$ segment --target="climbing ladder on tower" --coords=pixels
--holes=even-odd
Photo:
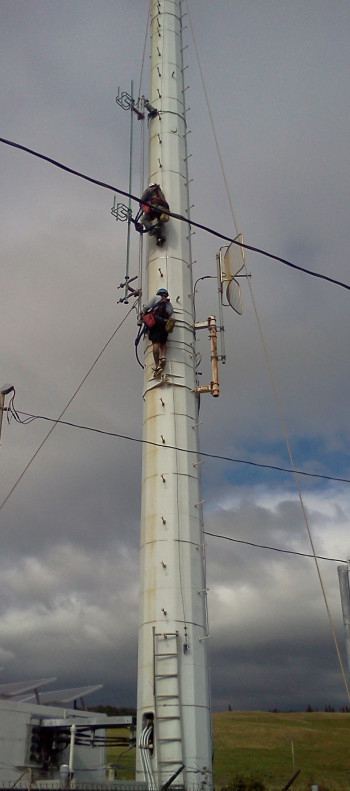
[[[153,629],[154,682],[155,720],[155,733],[156,737],[158,773],[160,781],[165,782],[183,766],[183,749],[181,719],[179,677],[179,663],[178,632],[158,633]]]

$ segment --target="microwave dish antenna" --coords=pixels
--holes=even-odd
[[[218,272],[222,306],[223,305],[229,304],[237,314],[242,315],[242,308],[241,291],[240,286],[235,277],[242,271],[245,264],[244,250],[243,246],[243,235],[240,233],[230,245],[221,247],[218,254]],[[226,295],[227,303],[223,302],[224,296],[224,290]]]

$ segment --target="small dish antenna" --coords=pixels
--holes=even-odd
[[[235,277],[243,268],[245,263],[243,241],[243,235],[239,234],[231,244],[220,248],[218,256],[218,273],[220,278],[221,300],[222,305],[229,304],[237,314],[242,315],[242,308],[241,291],[240,286]],[[224,288],[226,294],[227,304],[223,300]]]

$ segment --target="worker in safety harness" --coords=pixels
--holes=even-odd
[[[158,184],[150,184],[143,193],[140,200],[140,208],[135,220],[135,229],[142,233],[147,232],[152,236],[156,236],[156,245],[162,246],[165,240],[164,227],[164,223],[168,222],[169,216],[167,212],[169,205],[166,200],[163,192]]]
[[[144,306],[141,314],[141,318],[147,326],[146,316],[152,314],[154,318],[154,325],[148,328],[148,335],[149,339],[152,343],[153,354],[155,366],[154,370],[154,376],[156,379],[160,375],[166,364],[166,357],[168,333],[172,331],[175,322],[171,317],[173,313],[173,307],[169,298],[168,291],[164,288],[160,288],[152,299]]]

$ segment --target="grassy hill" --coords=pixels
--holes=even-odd
[[[301,713],[238,712],[233,711],[213,714],[214,754],[214,780],[216,790],[228,785],[236,775],[258,775],[264,782],[267,789],[282,789],[294,772],[292,750],[294,750],[294,762],[295,770],[300,769],[301,773],[293,784],[292,791],[306,791],[313,784],[318,785],[320,791],[345,791],[350,789],[350,714],[313,712]]]
[[[302,771],[291,787],[293,791],[310,791],[312,784],[318,785],[320,791],[350,791],[350,714],[314,712],[295,713],[245,712],[228,711],[213,714],[214,758],[214,789],[229,788],[242,791],[249,788],[249,781],[256,777],[263,781],[266,791],[280,791],[298,768]],[[120,749],[108,754],[108,761],[119,763],[118,779],[134,779],[135,750],[120,755]],[[238,786],[237,777],[245,778],[246,782]]]

